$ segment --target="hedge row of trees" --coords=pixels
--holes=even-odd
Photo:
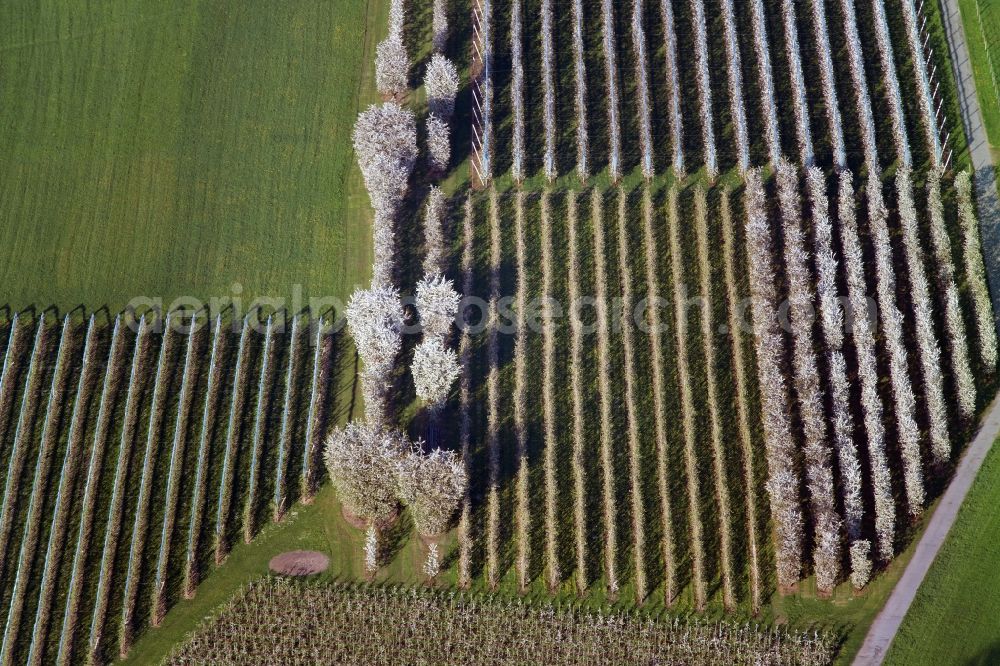
[[[746,375],[746,357],[743,345],[743,337],[735,332],[741,330],[743,314],[739,310],[741,298],[737,285],[736,250],[733,236],[734,224],[728,187],[721,191],[720,208],[720,218],[722,229],[723,271],[726,288],[728,330],[732,332],[730,349],[736,398],[735,402],[745,497],[745,507],[750,603],[755,611],[760,608],[763,594],[761,555],[758,539],[757,481],[754,460],[754,443],[752,433],[749,400],[749,381]]]
[[[575,98],[577,162],[577,172],[581,180],[586,181],[590,172],[589,145],[589,137],[587,115],[587,72],[584,56],[585,50],[583,36],[583,7],[582,0],[573,0],[572,11],[572,18]]]
[[[395,280],[396,269],[395,226],[403,213],[400,206],[418,155],[414,113],[391,100],[360,113],[354,132],[355,150],[375,212],[374,236],[375,256],[372,286],[353,293],[346,310],[348,328],[363,365],[360,375],[365,408],[365,421],[334,430],[326,443],[325,462],[346,512],[368,523],[364,557],[367,570],[373,573],[379,563],[378,531],[394,518],[399,500],[410,508],[419,533],[433,537],[443,533],[465,493],[468,474],[453,452],[436,449],[437,419],[461,370],[457,353],[449,347],[452,323],[457,315],[460,297],[443,273],[448,263],[448,241],[443,227],[448,205],[441,190],[431,187],[424,211],[425,249],[424,276],[415,287],[415,302],[423,330],[423,340],[415,347],[410,369],[416,392],[427,407],[432,452],[424,453],[422,441],[413,442],[393,424],[391,391],[396,371],[396,360],[403,346],[402,331],[407,318]],[[428,105],[427,144],[432,173],[440,175],[448,168],[450,157],[450,128],[459,82],[456,66],[440,52],[448,42],[446,7],[438,1],[433,8],[435,52],[430,59],[424,81]],[[379,89],[399,100],[404,96],[409,67],[408,58],[388,58],[377,52],[376,73],[406,67],[392,78],[405,82],[403,88]],[[389,38],[382,44],[401,42],[406,10],[401,0],[395,0],[390,13]],[[437,571],[437,550],[430,550],[427,570]]]
[[[809,0],[813,29],[813,36],[816,46],[815,52],[819,61],[823,101],[829,126],[832,148],[833,165],[838,169],[846,169],[847,162],[842,119],[836,87],[836,79],[825,4],[826,0]]]
[[[936,463],[943,464],[951,459],[951,444],[948,432],[948,418],[944,396],[944,379],[940,363],[940,352],[933,319],[931,295],[925,270],[916,207],[913,198],[911,170],[903,165],[896,173],[897,205],[903,239],[904,254],[912,297],[912,306],[915,323],[917,347],[923,378],[923,392],[928,416],[932,455]]]
[[[608,305],[609,296],[603,223],[604,218],[603,198],[600,192],[594,189],[591,199],[591,222],[593,230],[593,247],[596,300],[599,408],[599,449],[604,532],[604,572],[609,592],[613,595],[617,595],[620,585],[618,567],[617,500],[613,458],[611,367],[611,340]]]
[[[701,492],[696,447],[696,410],[694,400],[689,354],[687,308],[682,305],[686,301],[683,255],[680,238],[681,221],[678,208],[678,190],[672,187],[668,194],[667,217],[671,277],[673,286],[673,305],[677,355],[676,368],[680,392],[684,466],[685,470],[692,570],[692,581],[696,606],[702,608],[707,601],[703,508],[700,503]]]
[[[715,327],[713,313],[712,279],[709,252],[707,200],[705,190],[699,186],[694,191],[694,222],[697,246],[699,275],[699,291],[702,303],[700,316],[702,352],[706,368],[706,401],[708,410],[714,490],[718,516],[720,573],[724,604],[728,608],[735,607],[733,551],[733,538],[732,513],[722,428],[722,414],[716,377]]]
[[[516,498],[515,519],[517,546],[516,562],[519,585],[523,588],[527,586],[529,578],[530,538],[531,527],[527,418],[527,325],[526,321],[527,299],[529,287],[527,277],[527,254],[525,224],[525,194],[518,190],[515,194],[515,219],[514,223],[517,278],[515,299],[516,319],[516,329],[514,345],[514,397],[513,412],[517,466],[515,493]]]
[[[703,0],[691,0],[691,9],[693,16],[695,47],[695,62],[702,131],[703,157],[708,178],[714,180],[718,174],[717,153],[713,120],[713,111],[711,85],[709,70],[709,55],[707,41],[707,26],[705,17]]]
[[[807,167],[812,165],[814,161],[814,153],[807,98],[808,92],[803,71],[796,19],[795,6],[793,0],[782,0],[781,10],[784,32],[784,37],[786,57],[789,64],[794,111],[796,136],[799,149],[799,163]]]
[[[647,309],[649,332],[649,350],[652,368],[656,454],[657,494],[660,512],[660,527],[662,534],[662,555],[664,567],[664,597],[669,602],[675,598],[677,591],[677,558],[674,535],[673,514],[669,483],[668,440],[668,429],[665,400],[665,365],[660,308],[652,307]],[[645,251],[647,298],[650,303],[659,303],[661,298],[659,285],[657,236],[654,230],[652,197],[648,189],[643,189],[642,201],[643,240]]]
[[[115,398],[119,390],[118,373],[124,363],[126,346],[120,316],[115,322],[102,389],[81,505],[80,526],[78,530],[58,647],[56,662],[62,665],[70,660],[73,642],[79,622],[79,616],[88,548],[94,526],[96,504],[98,499],[100,479],[111,425]],[[41,662],[52,598],[43,585],[43,593],[40,597],[28,662],[33,664]],[[46,557],[58,558],[57,540],[50,539],[50,552]]]
[[[631,35],[635,61],[635,84],[637,89],[638,105],[638,118],[640,141],[642,171],[645,178],[651,179],[655,173],[653,154],[652,123],[651,119],[652,105],[650,98],[649,81],[646,48],[646,37],[643,23],[644,5],[644,0],[633,0],[631,22]]]
[[[804,433],[804,463],[815,531],[813,559],[818,589],[828,593],[838,579],[840,571],[840,521],[835,505],[833,472],[818,364],[811,333],[811,308],[815,297],[809,265],[809,255],[802,230],[798,175],[794,167],[782,160],[778,166],[777,185],[784,249],[784,262],[788,285],[789,323],[792,333],[792,376]]]
[[[460,375],[459,420],[459,430],[460,450],[467,476],[471,476],[469,463],[471,451],[472,427],[472,382],[471,375],[472,353],[472,338],[469,329],[465,328],[461,333],[459,352],[462,371]],[[461,587],[468,587],[471,583],[471,552],[473,547],[471,534],[472,506],[470,484],[466,484],[458,527],[458,537],[459,545],[458,580]],[[468,296],[474,292],[474,245],[473,210],[471,197],[467,197],[463,206],[461,271],[462,275],[462,293]]]
[[[501,236],[498,197],[495,189],[490,187],[488,207],[489,249],[489,297],[487,354],[488,370],[486,391],[487,430],[486,435],[487,469],[486,536],[486,579],[491,588],[495,588],[499,584],[500,570],[499,532],[500,528],[499,485],[500,481],[499,404],[500,395],[499,376],[500,371],[499,346],[499,313],[501,257]]]
[[[832,409],[831,424],[832,436],[840,471],[840,494],[843,500],[845,529],[851,551],[851,574],[854,587],[860,588],[866,585],[871,566],[867,554],[871,545],[860,537],[864,518],[863,480],[859,457],[854,438],[855,431],[850,403],[850,389],[846,361],[844,355],[844,315],[837,288],[838,264],[834,250],[833,226],[830,218],[825,177],[818,168],[812,167],[806,173],[806,187],[810,201],[813,230],[813,255],[816,267],[816,287],[819,304],[822,339],[821,348],[825,351],[828,375],[826,383]]]
[[[642,470],[642,459],[637,402],[637,370],[634,325],[630,304],[634,303],[633,282],[631,266],[632,254],[629,247],[629,224],[625,192],[619,188],[617,200],[617,234],[618,264],[621,286],[621,296],[623,304],[620,335],[623,352],[625,409],[627,421],[629,496],[632,535],[633,573],[637,601],[641,602],[648,594],[646,559],[645,511],[641,478]]]
[[[589,566],[587,492],[589,486],[585,461],[584,402],[585,390],[582,377],[583,347],[582,323],[577,316],[570,319],[571,333],[569,370],[572,395],[573,439],[571,462],[573,477],[573,507],[575,546],[576,584],[578,592],[585,592],[589,580]],[[581,272],[579,252],[578,210],[577,195],[571,192],[567,196],[567,239],[568,261],[567,286],[569,302],[578,302],[580,297]]]

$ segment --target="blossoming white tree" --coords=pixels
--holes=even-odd
[[[392,32],[388,37],[376,46],[376,86],[380,94],[391,97],[402,95],[406,91],[410,62],[401,35]]]
[[[401,346],[401,331],[404,315],[398,293],[393,287],[374,287],[366,290],[359,290],[352,294],[346,309],[347,324],[360,357],[369,371],[384,371],[391,366]]]
[[[818,589],[825,592],[831,591],[840,573],[840,520],[835,507],[833,473],[823,403],[823,395],[811,332],[812,318],[811,309],[814,298],[809,261],[802,230],[798,177],[794,166],[784,159],[779,162],[777,176],[784,242],[784,258],[789,288],[789,319],[792,330],[793,349],[792,360],[795,388],[805,436],[804,458],[807,481],[815,525],[814,564]]]
[[[449,25],[447,13],[447,0],[434,0],[433,6],[432,23],[433,45],[435,50],[442,53],[446,48],[448,39]]]
[[[456,352],[446,347],[440,337],[428,336],[415,348],[411,370],[417,395],[435,411],[439,410],[443,405],[453,384],[460,374],[460,368]]]
[[[421,319],[425,335],[438,338],[443,340],[449,333],[457,315],[461,298],[454,288],[452,281],[439,274],[426,275],[417,285],[416,292],[416,307]]]
[[[446,203],[444,193],[436,186],[432,186],[429,191],[425,207],[424,223],[425,257],[423,263],[423,269],[426,276],[444,272],[447,267],[448,246],[445,238],[444,225],[446,210]]]
[[[427,140],[429,163],[433,171],[441,174],[447,170],[451,156],[450,131],[449,124],[434,114],[430,114],[426,120]]]
[[[378,570],[379,550],[378,534],[375,525],[371,524],[367,530],[364,548],[365,562],[365,569],[368,574],[372,575]]]
[[[978,222],[972,200],[971,181],[968,171],[960,171],[955,178],[959,217],[963,238],[963,259],[965,276],[973,296],[980,351],[981,361],[991,369],[995,367],[997,362],[997,337],[993,310],[985,274],[985,268],[982,255]]]
[[[459,76],[455,65],[450,59],[439,53],[432,55],[425,74],[424,84],[427,97],[428,108],[431,113],[444,120],[450,119],[454,111],[455,102],[460,82]]]
[[[398,293],[393,287],[373,287],[369,289],[356,291],[351,297],[346,308],[347,325],[364,366],[360,374],[363,394],[366,407],[366,415],[370,423],[383,424],[385,419],[384,393],[388,386],[390,374],[402,344],[401,333],[404,316]]]
[[[769,478],[767,485],[775,526],[777,576],[779,585],[788,587],[795,584],[800,577],[803,534],[803,520],[798,490],[800,481],[794,462],[797,456],[796,447],[791,430],[788,389],[782,370],[785,346],[776,314],[778,305],[775,270],[772,261],[773,247],[771,227],[766,211],[766,197],[759,169],[752,169],[747,174],[745,195],[746,233],[753,326],[756,339],[756,352],[761,395],[761,403]]]
[[[390,518],[397,507],[397,489],[396,472],[398,463],[406,456],[410,445],[402,433],[384,428],[378,424],[353,422],[333,431],[328,439],[324,455],[326,465],[339,499],[348,513],[360,519],[368,521],[371,527]]]
[[[466,491],[468,479],[464,466],[454,452],[437,449],[425,454],[416,446],[396,460],[396,473],[399,495],[406,506],[410,509],[417,531],[427,538],[445,533]]]
[[[406,193],[408,180],[417,157],[416,125],[413,113],[393,102],[387,102],[381,105],[373,105],[359,115],[354,127],[353,142],[359,165],[373,206],[377,212],[393,213],[396,206]]]
[[[405,24],[405,4],[404,0],[391,0],[390,4],[389,19],[388,23],[389,27],[389,34],[402,35]]]
[[[438,545],[435,542],[428,545],[428,554],[423,569],[424,573],[432,580],[436,579],[440,572],[440,567],[441,565]]]

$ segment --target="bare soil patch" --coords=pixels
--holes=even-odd
[[[324,572],[329,566],[329,559],[325,554],[315,551],[290,551],[278,555],[270,560],[269,567],[272,572],[283,575],[292,576],[306,576]]]

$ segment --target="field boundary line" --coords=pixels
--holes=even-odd
[[[1000,400],[995,399],[984,416],[980,429],[960,461],[953,478],[930,519],[911,559],[889,598],[871,626],[863,644],[854,661],[854,666],[878,666],[882,664],[917,592],[953,525],[963,502],[985,459],[1000,431]]]

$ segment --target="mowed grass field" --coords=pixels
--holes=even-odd
[[[990,144],[994,147],[995,160],[1000,150],[1000,3],[996,0],[959,0],[964,30],[970,53],[978,95]]]
[[[919,590],[888,655],[886,663],[911,666],[942,664],[984,665],[997,663],[1000,658],[1000,632],[996,620],[1000,607],[1000,572],[997,568],[997,553],[1000,546],[1000,517],[996,508],[1000,502],[1000,448],[994,445],[961,509],[955,524]]]
[[[303,297],[343,297],[368,279],[371,255],[368,203],[349,148],[351,129],[359,107],[375,100],[372,66],[375,44],[385,30],[387,3],[380,0],[290,0],[279,2],[168,0],[83,2],[78,0],[14,0],[0,5],[0,280],[0,303],[17,310],[31,305],[119,309],[138,296],[161,298],[166,307],[179,295],[202,299],[240,295],[245,308],[257,296],[292,299],[296,283],[302,285]]]

